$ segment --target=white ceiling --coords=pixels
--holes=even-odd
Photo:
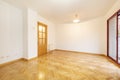
[[[28,7],[33,9],[37,11],[40,15],[49,20],[56,23],[65,23],[72,22],[72,21],[74,18],[76,13],[78,14],[81,21],[83,21],[95,18],[101,16],[105,15],[107,12],[112,6],[116,1],[117,0],[2,0],[5,1],[14,5],[20,6],[23,7]]]

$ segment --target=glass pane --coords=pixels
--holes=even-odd
[[[39,32],[39,38],[43,38],[43,34],[42,36],[43,33]]]
[[[39,26],[39,31],[42,32],[43,31],[43,27],[41,26]]]
[[[119,31],[118,36],[118,61],[120,64],[120,15],[118,17],[118,33]],[[118,13],[120,14],[120,12]]]
[[[43,32],[45,32],[45,27],[43,27]]]
[[[45,38],[46,37],[44,32],[43,34],[43,38]]]
[[[118,38],[118,61],[120,64],[120,35]]]
[[[118,34],[120,37],[120,16],[118,16]]]
[[[117,59],[116,56],[117,52],[116,51],[116,35],[117,37],[116,32],[116,27],[117,29],[116,22],[117,24],[116,20],[117,22],[116,17],[118,16],[115,16],[109,20],[109,56],[115,60]]]

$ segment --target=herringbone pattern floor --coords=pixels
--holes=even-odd
[[[22,60],[5,66],[0,67],[0,80],[120,80],[120,68],[116,66],[107,59],[106,57],[102,56],[89,54],[81,53],[68,52],[62,51],[54,51],[50,53],[49,53],[38,58],[30,61],[26,61]]]

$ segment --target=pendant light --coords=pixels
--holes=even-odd
[[[77,13],[75,16],[75,20],[74,18],[73,23],[79,23],[80,21]]]

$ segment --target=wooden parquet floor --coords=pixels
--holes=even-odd
[[[81,53],[70,52],[60,51],[54,51],[47,54],[33,60],[28,61],[22,60],[16,62],[3,66],[0,67],[0,80],[120,80],[120,68],[118,67],[110,61],[106,57],[102,56],[89,54]]]

